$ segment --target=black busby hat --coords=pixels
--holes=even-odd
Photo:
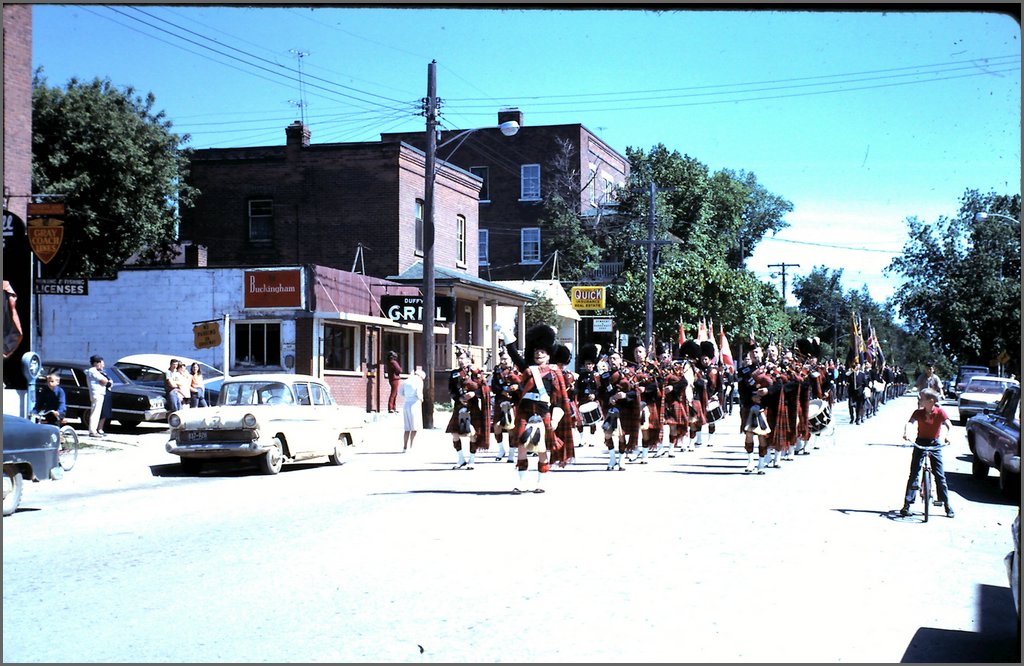
[[[581,347],[577,357],[578,362],[581,364],[588,361],[596,363],[600,355],[601,345],[590,343]]]
[[[639,347],[644,347],[643,339],[636,337],[631,337],[629,343],[623,352],[626,359],[630,361],[633,361],[635,357],[635,350]]]
[[[679,355],[684,358],[689,359],[695,359],[701,354],[701,345],[696,341],[691,339],[685,341],[679,348]]]
[[[716,355],[716,348],[713,342],[708,340],[704,340],[699,343],[700,353],[701,356],[705,356],[713,359]]]
[[[550,362],[555,364],[564,365],[568,364],[571,358],[571,351],[567,346],[556,342],[553,346],[551,354]]]
[[[531,365],[534,361],[534,352],[538,349],[543,349],[547,351],[549,356],[553,354],[553,349],[556,339],[556,332],[551,326],[544,324],[536,324],[526,332],[524,344],[525,362]]]
[[[797,350],[804,356],[807,357],[814,355],[812,351],[813,343],[809,338],[800,338],[795,341]]]

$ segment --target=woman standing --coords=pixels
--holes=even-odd
[[[418,368],[402,383],[399,391],[403,399],[403,420],[404,424],[403,445],[403,452],[411,450],[416,434],[422,427],[422,407],[424,371]]]
[[[205,382],[203,377],[201,368],[198,362],[192,362],[190,369],[190,381],[191,389],[190,406],[194,408],[197,407],[207,407],[208,405],[205,395]]]

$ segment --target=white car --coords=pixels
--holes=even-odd
[[[277,474],[284,463],[326,456],[332,465],[341,465],[349,459],[352,449],[360,443],[365,414],[356,407],[341,406],[335,403],[326,384],[320,378],[299,374],[272,373],[245,375],[225,379],[221,386],[219,403],[212,407],[183,409],[169,416],[170,438],[165,447],[168,453],[180,456],[182,466],[189,471],[197,471],[204,460],[231,458],[256,458],[262,471],[267,474]]]
[[[958,400],[959,421],[961,425],[965,425],[969,418],[982,413],[987,409],[995,408],[1002,396],[1005,389],[1014,386],[1020,386],[1018,381],[1004,377],[980,375],[971,378],[964,389],[959,395]]]

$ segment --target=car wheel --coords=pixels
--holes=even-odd
[[[142,421],[134,419],[118,419],[119,423],[126,428],[131,429],[136,429]]]
[[[338,439],[335,445],[334,451],[328,458],[331,465],[339,466],[344,464],[346,462],[347,456],[345,452],[349,444],[350,440],[348,435],[344,435]]]
[[[969,449],[972,454],[975,454],[975,445],[974,438],[969,434],[968,433],[967,441]]]
[[[282,467],[284,458],[283,453],[283,448],[280,439],[275,438],[269,450],[260,457],[260,468],[264,474],[274,475],[279,473]]]
[[[1020,478],[1019,474],[1015,474],[1007,470],[1005,466],[1000,466],[999,485],[1001,492],[1010,497],[1019,498],[1020,492]]]
[[[983,479],[987,477],[989,468],[987,464],[983,461],[975,454],[972,459],[972,476],[979,479]]]
[[[202,469],[202,462],[200,459],[188,457],[180,457],[180,466],[182,467],[183,471],[189,474],[198,474]]]
[[[7,516],[13,514],[19,506],[23,490],[24,481],[21,472],[12,466],[4,466],[3,489],[3,516]]]

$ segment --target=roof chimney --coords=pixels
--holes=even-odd
[[[521,128],[523,125],[523,112],[517,108],[506,108],[504,109],[500,109],[498,113],[498,125],[508,121],[516,121]]]
[[[311,134],[309,128],[300,121],[296,120],[290,125],[286,127],[287,146],[290,148],[309,147],[310,139]]]

